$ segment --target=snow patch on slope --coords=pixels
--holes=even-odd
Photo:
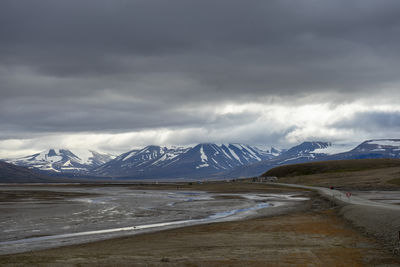
[[[126,161],[127,160],[136,154],[138,151],[132,151],[131,153],[127,155],[123,160],[122,158],[122,161]]]
[[[202,162],[206,162],[208,159],[207,155],[204,153],[203,145],[202,147],[201,145],[200,152],[200,157]]]
[[[349,151],[352,147],[351,145],[347,144],[330,144],[330,146],[324,148],[320,148],[316,149],[313,151],[311,152],[318,154],[324,154],[331,155],[345,152]]]
[[[228,149],[232,156],[238,161],[242,164],[242,162],[238,156],[232,149],[228,147]]]
[[[207,155],[204,153],[203,144],[200,148],[200,157],[202,163],[204,163],[197,166],[196,165],[196,169],[203,168],[203,167],[207,167],[211,166],[207,163],[208,159]]]
[[[400,140],[375,140],[371,141],[367,142],[367,143],[372,145],[387,146],[396,147],[400,147]]]

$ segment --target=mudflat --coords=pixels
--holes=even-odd
[[[282,214],[290,210],[296,210],[303,206],[303,202],[307,201],[309,192],[301,192],[294,190],[284,192],[280,189],[234,182],[235,185],[217,183],[197,184],[190,183],[170,184],[89,185],[42,185],[38,186],[28,185],[8,186],[0,188],[0,255],[19,253],[30,251],[48,249],[60,246],[72,245],[175,228],[185,226],[242,219],[267,215]],[[207,190],[192,190],[199,187],[207,188]],[[222,190],[230,188],[228,192]]]
[[[296,211],[292,210],[287,214],[227,222],[199,225],[95,242],[26,253],[0,256],[0,265],[5,266],[26,265],[35,266],[171,266],[323,266],[400,266],[400,259],[394,256],[375,240],[362,235],[359,231],[337,214],[338,209],[312,193],[312,198]],[[234,192],[269,191],[285,191],[286,189],[257,185],[233,183],[219,185],[184,185],[197,190],[206,189],[212,191]]]
[[[28,253],[4,256],[0,256],[0,264],[4,266],[24,265],[57,266],[69,265],[74,266],[155,266],[159,265],[168,266],[400,266],[400,261],[386,251],[374,240],[363,236],[356,230],[335,215],[335,210],[310,211],[272,217],[187,227],[130,237]]]

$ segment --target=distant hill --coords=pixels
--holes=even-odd
[[[24,183],[47,182],[55,182],[59,180],[40,174],[30,169],[23,167],[0,161],[0,183]]]
[[[354,160],[338,160],[297,164],[276,167],[264,173],[263,176],[277,176],[279,182],[283,183],[298,184],[316,186],[341,188],[344,190],[400,190],[400,159],[356,159]]]
[[[400,167],[400,159],[355,159],[353,160],[338,160],[315,162],[287,165],[276,167],[265,172],[262,176],[268,176],[287,177],[318,174],[327,173],[352,172],[395,167]]]

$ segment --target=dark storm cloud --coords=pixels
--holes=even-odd
[[[238,114],[228,114],[216,115],[207,111],[191,110],[182,111],[177,106],[161,105],[157,106],[139,102],[129,102],[121,100],[115,101],[106,100],[101,103],[93,102],[89,99],[79,100],[73,99],[67,99],[61,100],[48,98],[44,99],[34,98],[27,100],[19,100],[4,104],[0,108],[0,121],[9,121],[8,124],[3,124],[4,129],[13,129],[18,130],[29,129],[29,134],[33,132],[51,132],[55,130],[65,132],[72,132],[87,131],[85,132],[113,131],[124,132],[133,130],[138,131],[151,128],[165,128],[169,127],[178,129],[184,127],[212,127],[216,129],[220,127],[226,127],[251,121],[256,120],[258,115],[249,111],[245,111]],[[8,120],[12,117],[13,121]]]
[[[355,114],[350,118],[339,122],[334,124],[335,127],[340,128],[357,129],[362,130],[366,132],[374,132],[378,131],[384,134],[385,132],[389,130],[398,132],[400,129],[400,112],[380,112],[377,111],[373,112],[359,112]]]
[[[176,71],[229,90],[229,85],[239,82],[240,88],[245,86],[270,91],[281,89],[292,91],[308,88],[348,89],[366,83],[363,79],[385,81],[398,72],[379,69],[384,66],[391,67],[398,58],[397,47],[399,43],[400,20],[398,16],[400,5],[399,1],[337,1],[333,3],[329,1],[197,1],[50,1],[3,1],[1,11],[2,61],[9,65],[24,65],[42,74],[61,76],[133,74]]]
[[[52,0],[28,1],[3,0],[0,4],[0,77],[1,81],[0,120],[1,128],[43,132],[72,131],[125,131],[159,127],[226,126],[244,121],[247,115],[249,120],[258,118],[254,113],[245,112],[232,119],[204,109],[228,103],[264,102],[273,97],[294,97],[317,93],[337,93],[343,95],[339,100],[365,97],[385,87],[397,87],[400,81],[400,57],[398,51],[400,35],[400,2],[363,0],[351,1],[300,1],[178,0],[166,1],[162,0],[110,1],[102,0],[70,1]]]

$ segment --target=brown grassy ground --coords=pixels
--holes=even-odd
[[[362,159],[342,160],[320,161],[286,165],[276,167],[267,171],[263,176],[274,176],[283,177],[305,175],[317,174],[324,173],[335,173],[356,171],[360,171],[378,169],[396,167],[400,167],[400,159],[383,158],[385,159]]]
[[[400,159],[361,159],[357,160],[345,160],[329,161],[313,162],[280,166],[267,171],[263,176],[278,176],[279,182],[288,183],[327,187],[331,186],[352,188],[357,190],[368,189],[385,189],[400,190]]]
[[[0,266],[165,266],[323,266],[400,266],[400,260],[394,257],[374,240],[361,235],[358,231],[336,215],[336,210],[330,207],[330,203],[315,197],[308,202],[306,211],[285,215],[230,222],[194,226],[91,243],[20,254],[0,256]],[[234,183],[221,183],[182,185],[186,189],[197,190],[202,189],[217,192],[280,192],[293,189],[272,187],[265,185],[236,182]],[[155,186],[159,188],[168,186]],[[154,186],[146,189],[154,189]]]
[[[220,223],[189,227],[93,243],[29,253],[5,256],[0,256],[0,265],[5,266],[25,265],[30,266],[159,266],[288,266],[400,266],[400,261],[384,250],[373,240],[362,236],[345,222],[338,218],[332,209],[313,211],[273,217],[234,222]]]
[[[309,175],[305,175],[290,177],[285,177],[279,178],[279,182],[286,183],[302,184],[307,185],[328,187],[330,186],[352,188],[361,190],[362,189],[385,189],[400,190],[400,167],[392,167],[390,168],[385,168],[372,170],[358,171],[334,173],[325,173]]]

